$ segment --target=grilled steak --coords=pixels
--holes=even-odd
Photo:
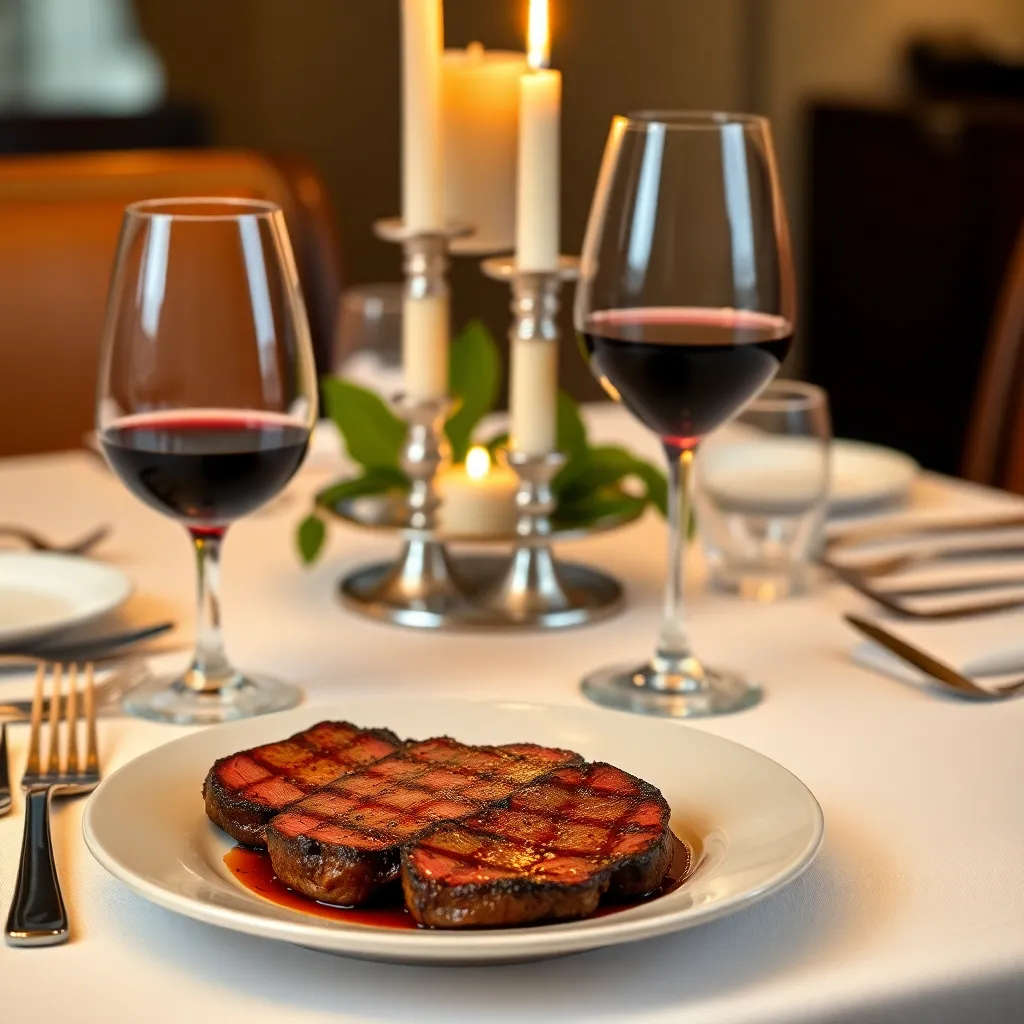
[[[286,885],[317,900],[342,905],[364,904],[379,887],[398,878],[402,845],[416,841],[443,822],[474,816],[563,765],[581,761],[577,754],[522,743],[505,747],[472,747],[446,737],[408,744],[386,759],[339,779],[274,817],[266,828],[267,846],[275,873]]]
[[[512,795],[506,806],[495,806],[478,816],[438,828],[403,850],[401,877],[407,906],[418,923],[438,927],[506,926],[587,916],[595,910],[603,894],[622,897],[643,895],[658,889],[672,860],[673,837],[669,829],[670,808],[657,788],[608,764],[596,763],[562,769]]]
[[[346,773],[374,762],[393,753],[402,743],[395,734],[385,729],[365,730],[346,722],[324,721],[287,739],[237,753],[219,760],[213,765],[204,782],[203,792],[208,816],[234,839],[249,846],[263,847],[265,824],[283,808]]]

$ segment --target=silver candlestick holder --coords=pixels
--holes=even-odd
[[[556,506],[551,484],[566,460],[560,452],[533,454],[510,450],[504,456],[521,481],[515,498],[518,512],[516,546],[502,575],[475,598],[482,614],[513,624],[551,628],[579,625],[596,620],[619,610],[625,598],[621,586],[614,578],[579,564],[557,562],[551,546],[551,516]],[[578,279],[579,261],[572,257],[562,257],[556,270],[548,272],[520,271],[511,257],[486,259],[482,265],[485,275],[511,284],[513,321],[509,334],[512,347],[520,343],[557,346],[559,339],[557,320],[562,283]]]
[[[444,544],[436,539],[438,499],[434,482],[439,469],[448,459],[448,444],[443,427],[453,405],[448,398],[420,399],[401,394],[394,399],[395,410],[409,426],[400,464],[411,482],[407,510],[407,529],[402,550],[396,562],[374,564],[356,571],[341,582],[341,594],[346,603],[367,615],[406,625],[430,628],[444,624],[453,616],[457,616],[466,603],[466,595]],[[398,219],[387,219],[374,225],[379,237],[403,245],[406,296],[411,299],[447,298],[448,249],[452,240],[473,233],[469,226],[455,225],[433,233],[410,230]]]

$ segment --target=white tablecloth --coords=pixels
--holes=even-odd
[[[847,657],[854,640],[838,613],[860,602],[837,586],[770,607],[702,593],[693,581],[692,630],[705,657],[739,666],[764,682],[768,695],[760,707],[694,725],[753,747],[795,772],[817,795],[827,820],[824,847],[809,871],[786,890],[748,911],[676,936],[548,962],[501,968],[427,969],[354,962],[218,930],[152,907],[105,874],[86,852],[80,833],[83,800],[58,806],[54,823],[58,861],[74,929],[69,945],[46,950],[0,949],[0,1008],[6,1021],[28,1021],[33,1000],[39,1021],[381,1021],[620,1021],[753,1022],[1024,1021],[1024,700],[989,707],[942,699],[857,666]],[[616,573],[628,583],[630,602],[625,614],[597,628],[530,637],[433,635],[370,624],[340,609],[333,590],[342,571],[394,548],[388,539],[334,527],[327,556],[309,573],[297,567],[292,531],[312,492],[338,468],[329,455],[316,454],[286,493],[263,512],[233,528],[226,546],[223,577],[228,642],[237,661],[300,680],[314,704],[349,695],[471,694],[577,703],[577,679],[587,667],[646,652],[652,640],[665,564],[663,523],[653,516],[621,532],[575,545],[573,554]],[[180,528],[136,503],[92,455],[72,454],[0,462],[0,522],[23,522],[62,537],[103,521],[117,528],[101,554],[129,571],[138,588],[125,613],[135,622],[171,615],[191,630],[193,583],[188,541]],[[109,770],[178,734],[181,728],[113,718],[102,723],[101,740]],[[1016,500],[938,478],[924,477],[915,489],[914,508],[971,511]],[[23,819],[19,799],[14,814],[0,821],[0,910],[9,904]],[[655,447],[618,409],[594,414],[595,434]],[[27,730],[15,726],[11,736],[16,773],[22,767]]]

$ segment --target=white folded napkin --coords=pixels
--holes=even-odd
[[[1024,609],[999,614],[938,622],[902,621],[885,617],[877,621],[882,628],[944,662],[971,678],[981,686],[994,689],[1013,678],[1024,674]],[[850,656],[860,664],[908,682],[923,682],[928,677],[886,649],[867,639],[854,646]]]

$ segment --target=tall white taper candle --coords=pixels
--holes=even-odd
[[[520,120],[517,205],[516,262],[518,272],[556,272],[559,265],[560,118],[561,74],[547,69],[549,43],[547,0],[530,0],[529,61],[533,69],[520,79]],[[530,454],[544,454],[554,450],[556,443],[556,421],[558,344],[554,339],[516,339],[512,344],[510,382],[511,443],[514,450]]]
[[[403,60],[403,175],[403,219],[405,230],[425,234],[441,231],[445,226],[443,157],[442,86],[443,19],[441,0],[401,0]],[[443,397],[448,391],[448,358],[449,318],[447,289],[432,295],[406,295],[403,306],[403,370],[405,391],[411,398],[425,400]]]

